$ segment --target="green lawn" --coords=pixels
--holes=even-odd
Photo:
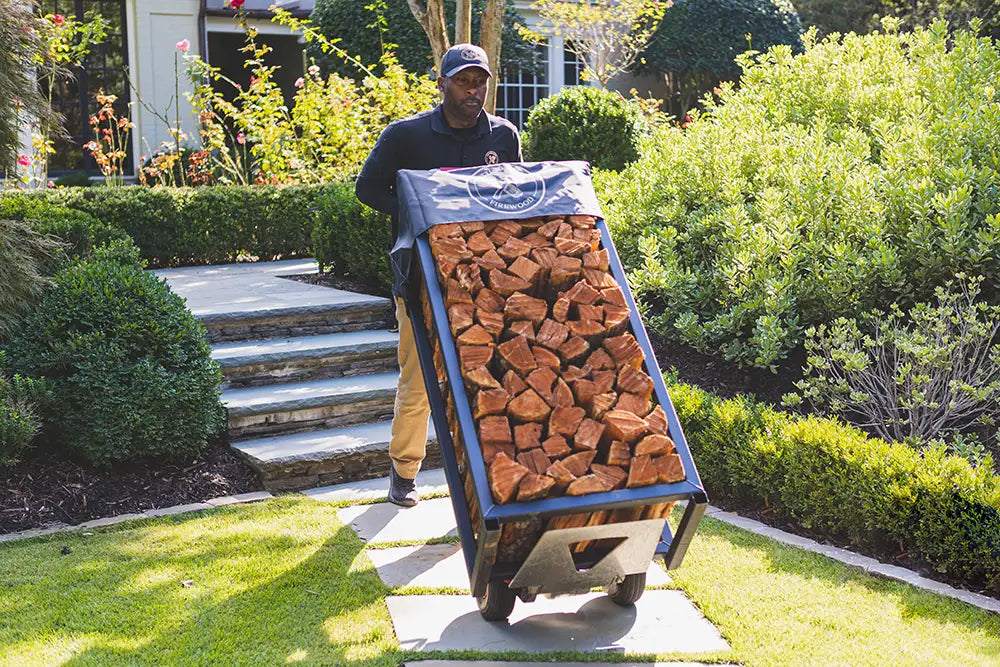
[[[398,652],[384,598],[388,591],[378,578],[355,534],[336,519],[336,508],[297,496],[181,517],[136,522],[82,536],[76,533],[0,545],[0,665],[64,664],[318,664],[395,665],[412,656]],[[682,568],[671,576],[729,639],[734,652],[699,657],[735,660],[754,665],[783,664],[915,665],[1000,664],[1000,617],[899,584],[875,579],[821,557],[807,554],[706,518]],[[72,553],[61,555],[64,544]]]

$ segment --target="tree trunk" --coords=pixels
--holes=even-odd
[[[450,46],[445,19],[443,0],[407,0],[408,5],[416,19],[423,29],[429,40],[432,50],[435,71],[439,74],[441,61],[444,54]]]
[[[455,44],[471,43],[472,39],[471,32],[471,0],[456,0],[456,9]]]
[[[485,108],[490,113],[496,113],[496,95],[498,80],[502,75],[500,61],[503,22],[506,0],[488,0],[482,15],[480,37],[481,46],[486,51],[493,76],[490,80]]]

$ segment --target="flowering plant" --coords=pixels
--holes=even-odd
[[[118,117],[113,106],[118,96],[104,94],[103,89],[98,92],[96,98],[101,107],[95,115],[91,116],[89,121],[94,133],[94,139],[83,145],[84,149],[90,152],[101,170],[107,185],[123,185],[124,173],[124,162],[127,156],[128,135],[134,126],[127,116]]]

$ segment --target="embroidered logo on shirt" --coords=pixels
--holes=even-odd
[[[485,164],[490,165],[497,164],[499,161],[499,157],[496,151],[490,150],[485,155]]]
[[[545,195],[545,184],[543,180],[519,165],[511,163],[484,166],[478,169],[468,181],[467,188],[470,196],[478,203],[494,211],[505,213],[519,213],[532,209],[540,203]]]

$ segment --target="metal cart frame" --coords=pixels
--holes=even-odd
[[[440,338],[447,379],[453,395],[460,429],[465,443],[467,463],[478,498],[481,530],[478,540],[474,533],[454,445],[448,426],[444,399],[438,385],[428,331],[421,308],[411,306],[410,315],[443,462],[473,595],[481,599],[492,582],[508,582],[518,575],[519,566],[494,562],[503,524],[507,522],[582,512],[617,509],[673,501],[687,502],[675,535],[666,521],[655,549],[655,556],[663,559],[668,570],[679,566],[709,502],[693,460],[640,316],[627,284],[626,277],[605,222],[599,219],[596,226],[601,232],[602,247],[608,250],[612,275],[623,288],[633,333],[645,356],[645,370],[653,380],[655,396],[667,415],[670,435],[686,470],[686,479],[682,482],[569,497],[562,497],[500,505],[493,500],[460,367],[458,355],[426,235],[417,239],[414,256],[415,264],[409,287],[409,304],[418,304],[421,279],[426,285],[436,330]],[[580,570],[597,566],[607,553],[588,559],[585,551],[575,564]],[[521,599],[534,599],[533,593],[521,591]],[[591,530],[592,537],[599,539],[607,534]]]

